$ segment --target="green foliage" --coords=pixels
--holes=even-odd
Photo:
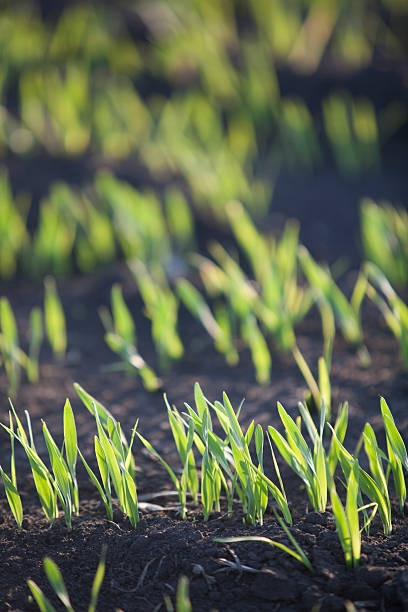
[[[69,595],[67,590],[61,573],[56,563],[46,556],[43,561],[45,573],[50,584],[55,593],[64,606],[67,612],[75,612],[71,604]],[[103,545],[99,561],[92,585],[90,602],[87,608],[88,612],[95,612],[99,594],[104,578],[107,546]],[[33,597],[41,612],[55,612],[56,610],[51,604],[42,591],[33,580],[26,580]]]
[[[136,330],[133,319],[127,306],[124,300],[121,287],[115,284],[112,288],[111,293],[111,301],[112,317],[106,308],[102,307],[99,311],[102,322],[105,328],[105,340],[111,350],[117,353],[121,358],[126,371],[132,374],[136,371],[140,377],[145,388],[150,391],[155,391],[160,387],[161,382],[152,369],[145,361],[138,351],[136,344]]]
[[[328,470],[326,454],[323,443],[323,434],[325,422],[325,409],[321,410],[319,432],[315,426],[305,405],[299,404],[299,410],[313,445],[311,450],[304,438],[299,427],[288,414],[279,402],[278,409],[279,415],[285,428],[286,439],[274,428],[269,426],[268,431],[283,458],[297,475],[303,480],[311,505],[316,511],[324,512],[327,504],[327,492]]]
[[[361,221],[361,239],[366,259],[376,265],[395,288],[404,288],[408,282],[408,214],[405,210],[394,207],[390,204],[378,205],[371,200],[365,198],[361,203],[360,215]]]
[[[373,302],[377,305],[381,312],[387,325],[397,340],[398,341],[405,369],[408,371],[408,307],[395,291],[385,276],[375,264],[368,262],[365,267],[368,278],[373,282],[374,286],[369,284],[367,290],[367,294]]]
[[[56,357],[61,359],[65,356],[67,345],[66,324],[64,311],[58,294],[55,280],[51,277],[47,277],[44,282],[45,289],[44,300],[44,309],[45,327],[47,338]]]
[[[333,512],[336,524],[338,536],[342,547],[347,568],[358,567],[360,559],[361,549],[361,531],[359,525],[359,521],[358,512],[373,506],[373,511],[367,522],[371,522],[375,515],[377,508],[377,503],[372,503],[360,508],[357,506],[359,490],[359,469],[357,461],[350,472],[348,477],[346,506],[344,508],[338,495],[333,481],[331,487],[330,494]]]
[[[145,266],[140,260],[133,260],[129,265],[137,281],[139,291],[144,302],[146,314],[152,323],[152,337],[156,347],[160,365],[162,369],[167,369],[173,361],[180,359],[183,354],[183,346],[177,331],[178,301],[164,278],[160,284],[150,275]]]

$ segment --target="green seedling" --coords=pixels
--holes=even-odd
[[[6,169],[2,169],[0,173],[0,278],[11,278],[16,272],[18,261],[24,249],[29,242],[29,238],[25,223],[25,215],[20,212],[18,202],[13,197]]]
[[[301,432],[300,428],[293,420],[278,401],[278,409],[279,415],[285,428],[286,439],[274,428],[269,426],[268,431],[283,458],[297,475],[301,478],[305,485],[310,502],[315,511],[324,512],[327,504],[327,482],[328,478],[327,469],[327,458],[323,443],[323,434],[325,422],[325,412],[324,404],[320,414],[320,426],[318,432],[311,418],[308,410],[303,404],[299,404],[299,410],[313,444],[312,451],[308,446]]]
[[[318,380],[317,382],[312,372],[297,344],[295,344],[291,350],[294,359],[309,389],[309,395],[305,401],[311,410],[316,410],[320,413],[324,404],[328,421],[331,417],[331,387],[329,369],[325,358],[321,356],[318,361]]]
[[[331,502],[339,539],[342,547],[347,568],[358,567],[360,559],[361,549],[361,532],[358,513],[372,507],[373,510],[364,527],[367,528],[372,521],[377,511],[377,504],[374,502],[359,508],[357,504],[359,496],[359,470],[358,463],[355,463],[349,474],[347,488],[346,505],[344,509],[333,482],[332,483],[330,493]]]
[[[30,313],[30,337],[27,364],[27,377],[30,382],[37,382],[39,377],[39,355],[43,337],[43,322],[41,308],[34,307]]]
[[[191,602],[189,596],[189,582],[187,576],[180,576],[177,587],[176,596],[176,607],[174,608],[173,604],[169,596],[167,595],[164,596],[164,601],[167,612],[192,612],[192,607]]]
[[[136,346],[136,331],[133,319],[123,297],[120,285],[113,285],[111,292],[111,299],[112,317],[106,308],[100,308],[99,312],[106,332],[105,336],[105,340],[111,350],[119,354],[125,367],[128,372],[132,373],[136,371],[142,380],[144,387],[149,391],[156,391],[161,385],[161,381],[139,353]]]
[[[193,250],[195,246],[194,229],[194,220],[189,206],[184,196],[180,190],[169,188],[165,194],[165,207],[168,229],[177,252],[182,253],[186,253]]]
[[[333,477],[338,463],[338,457],[336,445],[336,439],[342,444],[346,435],[348,424],[348,403],[346,402],[339,406],[334,428],[335,438],[332,435],[329,451],[327,455],[327,465],[330,476]]]
[[[385,535],[389,535],[392,531],[392,522],[390,501],[387,488],[384,484],[382,476],[382,467],[380,461],[382,455],[377,447],[376,442],[370,435],[366,436],[366,445],[373,470],[372,476],[363,470],[359,464],[358,459],[349,453],[338,439],[333,428],[328,424],[332,431],[332,440],[335,446],[337,456],[345,478],[347,483],[351,472],[356,465],[358,470],[358,485],[360,490],[369,498],[371,502],[376,504],[382,522]],[[361,495],[358,502],[361,503]]]
[[[187,279],[182,279],[176,282],[176,291],[181,300],[186,307],[201,323],[211,337],[213,338],[216,349],[225,355],[226,361],[231,365],[237,363],[238,359],[238,355],[232,339],[229,335],[227,326],[220,326],[204,299],[199,292]]]
[[[45,287],[44,302],[44,307],[45,327],[47,338],[56,357],[61,359],[65,356],[67,345],[66,324],[64,312],[57,290],[55,280],[51,277],[47,277],[44,282]]]
[[[111,214],[117,240],[126,260],[138,258],[150,269],[155,266],[162,267],[170,258],[171,254],[166,223],[161,205],[154,193],[144,193],[136,190],[126,182],[120,181],[106,171],[98,174],[95,181],[95,187],[98,194],[102,199]]]
[[[9,410],[10,437],[11,453],[11,477],[8,477],[0,465],[0,474],[2,477],[8,502],[13,515],[17,523],[18,529],[22,529],[23,511],[22,504],[20,496],[18,492],[17,485],[15,462],[14,439],[14,432],[12,415]]]
[[[395,490],[397,494],[401,512],[403,512],[406,499],[406,487],[404,474],[403,470],[408,471],[408,458],[406,448],[401,436],[395,424],[394,419],[385,399],[381,397],[381,410],[386,433],[389,468],[392,472]]]
[[[375,111],[371,101],[365,98],[353,98],[350,94],[343,92],[332,94],[324,100],[322,109],[325,129],[337,164],[341,172],[347,175],[353,175],[374,164],[379,162],[379,138],[377,122]]]
[[[16,394],[19,384],[21,371],[21,367],[26,365],[26,354],[19,348],[18,331],[14,315],[8,299],[5,297],[0,298],[0,355],[5,369],[9,387],[9,394],[12,396]]]
[[[138,501],[136,485],[131,466],[132,460],[132,447],[138,422],[134,426],[129,446],[126,450],[123,443],[120,424],[112,418],[107,417],[106,425],[107,433],[101,422],[96,406],[94,406],[94,414],[97,426],[98,434],[94,439],[95,453],[102,482],[102,486],[82,455],[80,457],[92,481],[95,485],[105,506],[109,520],[112,520],[112,509],[111,482],[119,500],[121,510],[127,515],[132,526],[136,528],[139,522]]]
[[[49,557],[45,557],[43,561],[44,566],[44,570],[47,576],[48,580],[56,595],[63,605],[67,612],[74,612],[67,589],[60,571],[57,565]],[[105,574],[105,567],[107,546],[103,545],[99,561],[93,582],[91,591],[90,602],[87,608],[88,612],[95,612],[98,598]],[[33,597],[41,612],[56,612],[56,610],[45,596],[42,591],[33,580],[26,580]]]
[[[158,355],[160,364],[163,369],[167,369],[172,361],[180,359],[183,354],[183,346],[177,331],[178,303],[177,299],[164,279],[160,284],[149,274],[144,264],[140,261],[132,260],[128,265],[135,276],[138,284],[138,288],[144,301],[146,314],[152,323],[152,336]]]
[[[13,414],[17,424],[17,429],[15,432],[13,426],[7,427],[3,424],[0,425],[16,440],[22,445],[29,461],[33,476],[34,482],[40,501],[43,510],[48,520],[52,523],[58,518],[57,497],[57,484],[54,480],[50,472],[37,453],[32,435],[30,416],[26,411],[27,424],[29,433],[29,438],[28,438],[23,426],[14,409],[11,403]],[[70,505],[68,504],[66,508],[66,519],[67,525],[69,528],[71,520]],[[61,500],[64,501],[63,495]]]
[[[266,537],[256,536],[229,537],[225,538],[215,538],[214,542],[225,543],[252,542],[263,542],[273,547],[279,548],[294,558],[305,566],[310,571],[314,574],[314,569],[312,565],[303,550],[298,543],[283,520],[278,515],[274,509],[275,516],[293,547],[292,549],[278,541]]]
[[[248,345],[251,351],[252,359],[255,369],[257,381],[261,384],[267,384],[270,380],[270,374],[272,363],[270,353],[265,339],[257,324],[255,316],[249,314],[242,324],[242,337]]]
[[[221,487],[225,491],[228,509],[228,515],[232,517],[232,507],[234,492],[236,487],[237,475],[234,471],[232,454],[227,442],[214,433],[209,406],[198,383],[194,384],[195,411],[189,404],[184,404],[188,412],[188,416],[194,423],[195,434],[194,443],[202,457],[201,472],[201,500],[204,519],[208,519],[214,507],[216,511],[220,511],[220,501]]]
[[[64,435],[65,459],[63,452],[59,450],[44,421],[43,422],[43,433],[48,452],[52,470],[52,474],[41,459],[36,450],[33,438],[30,417],[26,411],[26,416],[29,435],[28,437],[21,422],[12,406],[13,415],[17,424],[17,432],[14,431],[10,414],[10,427],[2,426],[11,436],[22,444],[31,466],[35,484],[43,510],[51,523],[58,517],[57,499],[59,500],[64,512],[66,524],[69,530],[72,528],[72,513],[79,513],[79,496],[76,475],[77,441],[75,421],[69,401],[67,399],[64,409]],[[11,451],[14,453],[14,446]]]
[[[231,338],[233,334],[232,330],[238,328],[240,322],[241,339],[249,346],[258,382],[265,384],[270,380],[271,360],[270,353],[264,337],[259,328],[255,314],[262,309],[257,293],[248,280],[238,264],[219,243],[213,243],[210,247],[210,251],[220,267],[216,266],[213,262],[204,258],[199,258],[203,279],[208,288],[213,292],[220,288],[228,302],[228,306],[223,308],[218,307],[215,311],[217,321],[225,333],[226,338]]]
[[[9,386],[9,395],[12,396],[16,395],[20,380],[22,368],[26,370],[27,377],[29,382],[37,382],[39,375],[39,367],[38,362],[39,354],[43,337],[42,316],[41,310],[36,307],[31,310],[30,315],[30,338],[28,355],[19,346],[18,332],[16,322],[13,312],[7,298],[4,297],[0,299],[0,366],[3,362]]]
[[[305,247],[300,246],[298,250],[298,254],[301,265],[311,287],[316,294],[318,299],[324,301],[330,305],[338,321],[344,337],[347,342],[359,349],[363,346],[363,335],[360,320],[360,308],[363,295],[361,297],[361,283],[357,282],[355,293],[349,302],[335,282],[329,270],[317,264]]]
[[[280,349],[284,351],[290,350],[295,342],[294,325],[304,317],[311,305],[311,293],[299,287],[297,279],[297,255],[299,228],[297,222],[288,222],[286,226],[280,241],[267,241],[265,237],[261,235],[240,203],[233,202],[228,205],[227,212],[235,237],[249,260],[256,280],[260,287],[260,294],[256,310],[257,314],[265,327],[271,333]]]
[[[404,288],[408,282],[408,215],[405,210],[396,208],[388,204],[377,205],[372,200],[363,199],[361,203],[360,215],[361,223],[361,237],[366,259],[377,266],[395,288]]]
[[[253,461],[249,450],[249,446],[254,432],[254,423],[252,422],[244,435],[238,420],[238,414],[234,411],[226,393],[223,393],[223,403],[217,402],[209,405],[215,412],[222,428],[227,436],[227,442],[232,456],[234,471],[236,472],[237,490],[241,500],[246,518],[246,522],[254,524],[258,522],[262,525],[268,499],[266,491],[271,493],[278,505],[286,521],[291,525],[292,521],[282,481],[278,470],[278,476],[281,488],[277,486],[264,474],[262,457],[263,445],[263,432],[257,427],[255,439],[258,462],[258,467]]]
[[[33,277],[42,277],[46,274],[51,274],[58,278],[66,276],[71,272],[71,255],[74,247],[75,233],[77,223],[71,212],[76,203],[70,189],[63,183],[56,183],[52,187],[48,198],[40,202],[38,226],[32,240],[32,249],[25,251],[24,268]]]
[[[115,229],[107,212],[92,205],[86,196],[82,193],[79,201],[77,225],[77,233],[74,247],[77,264],[82,273],[86,274],[99,267],[115,259],[116,252],[115,241]]]
[[[378,306],[384,317],[385,322],[399,343],[405,369],[408,371],[408,307],[397,294],[385,276],[375,264],[367,263],[365,269],[369,279],[374,283],[381,293],[376,290],[373,285],[368,284],[367,294],[372,301]]]

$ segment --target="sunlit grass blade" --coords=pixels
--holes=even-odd
[[[113,520],[113,513],[112,502],[110,494],[106,495],[99,482],[96,476],[86,461],[80,450],[78,452],[81,460],[92,482],[94,483],[103,502],[107,513],[108,520]]]
[[[44,569],[48,579],[50,583],[56,594],[65,607],[68,612],[74,612],[70,600],[63,578],[59,569],[57,565],[47,556],[44,560]]]
[[[27,583],[34,599],[38,606],[41,612],[56,612],[56,610],[45,596],[41,589],[37,586],[35,582],[31,580],[27,580]]]
[[[13,515],[16,521],[19,531],[22,527],[23,511],[21,499],[16,486],[0,466],[0,474],[2,478],[5,489],[8,502]]]
[[[72,491],[74,510],[77,514],[79,511],[79,496],[76,475],[76,467],[78,451],[77,433],[76,429],[75,420],[71,405],[67,398],[64,408],[64,413],[63,417],[64,423],[64,440],[66,457],[67,463],[71,478]]]
[[[102,585],[105,573],[105,566],[106,560],[107,546],[105,543],[102,547],[101,555],[94,578],[91,591],[91,596],[90,603],[88,608],[88,612],[95,612],[100,590]]]
[[[40,308],[33,308],[30,313],[30,340],[27,365],[27,377],[30,382],[37,382],[39,375],[39,369],[38,362],[41,345],[43,338],[43,330],[42,313]]]
[[[44,300],[44,305],[45,327],[48,340],[54,353],[58,358],[62,358],[65,354],[67,346],[67,340],[65,316],[61,302],[57,292],[56,281],[51,277],[47,277],[44,282],[45,289]]]

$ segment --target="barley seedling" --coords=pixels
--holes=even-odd
[[[192,606],[189,597],[189,582],[187,576],[181,576],[178,582],[176,594],[176,607],[174,608],[173,604],[169,596],[167,595],[164,596],[165,607],[167,612],[192,612]]]
[[[111,299],[112,317],[106,308],[102,307],[99,311],[101,319],[106,331],[105,340],[111,350],[119,354],[127,371],[132,372],[136,371],[141,378],[146,389],[150,391],[155,391],[161,386],[161,381],[139,353],[136,346],[136,331],[133,319],[123,298],[121,287],[118,285],[113,285],[111,292]]]
[[[35,485],[43,511],[47,518],[52,524],[58,516],[57,499],[57,485],[48,469],[37,453],[32,434],[30,417],[27,411],[26,414],[27,423],[29,434],[28,438],[23,426],[14,409],[13,405],[11,405],[14,417],[17,424],[16,433],[13,427],[7,427],[3,424],[0,425],[22,445],[29,461],[32,472]],[[67,527],[71,522],[70,505],[66,506],[66,517]]]
[[[372,280],[382,293],[384,297],[370,284],[368,285],[367,294],[374,303],[378,306],[384,317],[385,322],[399,343],[405,369],[408,371],[408,307],[396,293],[387,279],[376,265],[368,262],[365,267],[366,272],[370,280]]]
[[[254,431],[253,421],[244,435],[238,420],[238,416],[234,411],[226,393],[223,393],[223,404],[217,401],[213,404],[209,404],[217,415],[220,424],[227,436],[227,441],[231,451],[234,469],[237,474],[237,490],[240,496],[247,522],[254,524],[258,521],[262,524],[267,502],[267,496],[265,496],[265,486],[275,499],[286,521],[291,524],[292,521],[281,479],[280,482],[282,489],[276,486],[263,472],[261,453],[263,446],[263,432],[257,428],[256,441],[256,447],[259,465],[257,467],[253,462],[249,449]]]
[[[358,471],[358,482],[359,488],[371,501],[377,505],[379,514],[381,518],[385,535],[389,535],[392,531],[391,510],[387,486],[384,490],[384,485],[381,474],[378,459],[379,451],[375,441],[369,434],[365,438],[369,455],[369,459],[371,457],[374,473],[371,475],[361,468],[357,459],[347,451],[341,442],[339,441],[333,428],[328,424],[332,431],[332,441],[334,442],[338,459],[347,483],[350,475],[356,464]],[[359,504],[361,501],[361,497],[359,497]]]
[[[176,290],[181,300],[185,306],[201,323],[211,337],[213,338],[216,349],[224,355],[227,362],[232,365],[237,363],[238,359],[238,355],[232,339],[230,336],[230,329],[228,325],[219,324],[204,299],[196,288],[186,279],[182,279],[176,282]]]
[[[64,606],[67,612],[74,612],[67,589],[60,571],[57,565],[48,556],[43,559],[44,569],[49,582],[55,593]],[[105,566],[107,546],[103,545],[99,561],[92,585],[91,591],[90,602],[88,606],[88,612],[95,612],[98,598],[105,574]],[[45,596],[42,591],[33,580],[26,580],[33,597],[41,612],[56,612],[56,610]]]
[[[29,350],[27,355],[19,346],[18,332],[15,318],[9,302],[4,296],[0,300],[0,366],[3,362],[8,382],[8,389],[10,397],[16,395],[21,376],[21,368],[25,369],[29,382],[37,382],[39,374],[39,366],[38,361],[40,349],[43,337],[42,318],[42,314],[40,308],[34,307],[30,313]]]
[[[359,497],[359,467],[356,461],[350,471],[348,478],[346,505],[344,509],[332,480],[330,491],[330,497],[338,535],[343,551],[347,568],[358,567],[360,559],[361,549],[361,530],[360,530],[358,513],[367,509],[373,507],[371,515],[365,523],[364,528],[367,528],[372,521],[377,510],[377,503],[374,502],[359,508],[357,504]]]
[[[114,424],[118,423],[109,410],[102,404],[85,390],[82,386],[75,382],[73,386],[79,397],[92,416],[94,416],[96,410],[101,423],[107,432],[109,432],[109,423],[113,422]],[[129,444],[125,435],[120,428],[121,440],[124,447],[129,463],[129,470],[134,478],[135,472],[135,465],[133,456],[131,452],[129,454]]]
[[[17,523],[18,529],[22,529],[23,511],[22,504],[20,496],[18,492],[17,485],[15,462],[14,439],[14,432],[12,415],[9,410],[10,437],[11,453],[11,477],[8,477],[0,465],[0,474],[2,477],[8,502],[13,515]]]
[[[67,345],[66,326],[64,311],[59,297],[57,291],[55,280],[51,277],[47,277],[44,282],[45,287],[44,304],[45,327],[47,338],[51,346],[55,356],[61,359],[65,354]]]
[[[106,425],[107,433],[99,417],[98,410],[95,405],[94,410],[98,434],[94,439],[95,451],[103,488],[81,453],[80,457],[92,481],[96,486],[107,511],[108,518],[112,520],[111,482],[118,498],[121,509],[128,517],[132,526],[136,528],[139,521],[137,490],[131,466],[132,460],[132,447],[138,422],[134,426],[129,446],[126,450],[123,443],[120,423],[107,416]]]
[[[324,404],[320,414],[320,427],[318,432],[311,418],[307,408],[299,403],[299,410],[313,444],[312,451],[308,446],[301,432],[300,428],[293,420],[278,401],[278,409],[279,415],[285,428],[286,439],[273,427],[269,426],[268,431],[282,456],[295,473],[303,480],[311,505],[316,511],[324,512],[327,504],[327,459],[323,444],[323,434],[325,422],[325,415]]]
[[[30,313],[30,337],[27,364],[27,377],[30,383],[38,381],[39,373],[39,367],[38,363],[40,350],[43,337],[43,325],[41,309],[34,307]]]
[[[72,529],[72,512],[79,513],[79,496],[76,475],[77,441],[75,421],[69,401],[67,400],[64,407],[64,435],[65,459],[63,452],[59,450],[46,425],[43,420],[43,433],[51,462],[52,474],[41,459],[36,450],[33,438],[30,418],[27,411],[26,416],[29,435],[28,438],[25,430],[12,405],[13,414],[17,424],[17,433],[14,430],[10,414],[10,427],[2,426],[11,436],[22,444],[28,458],[32,471],[36,488],[43,509],[48,519],[52,522],[58,517],[57,497],[61,503],[68,529]],[[14,454],[14,449],[12,445],[12,458]]]
[[[362,199],[360,212],[361,224],[361,237],[366,259],[375,264],[396,288],[404,287],[408,281],[408,215],[405,210],[396,208],[388,204],[378,205],[369,199]]]
[[[364,278],[360,275],[357,280],[352,297],[349,302],[335,282],[329,269],[321,266],[316,263],[305,247],[300,246],[298,250],[298,254],[301,265],[311,287],[316,293],[319,300],[325,301],[332,308],[341,328],[344,337],[346,341],[358,349],[362,359],[367,357],[367,352],[363,343],[363,334],[360,319],[360,310],[361,304],[365,291]]]
[[[236,485],[237,475],[233,468],[233,459],[231,451],[226,440],[222,440],[218,435],[213,432],[213,427],[208,404],[198,383],[194,384],[195,410],[186,403],[185,406],[188,411],[188,416],[194,423],[195,432],[194,443],[202,456],[201,473],[201,501],[205,520],[207,520],[214,507],[216,511],[220,512],[220,500],[221,488],[223,487],[227,498],[228,516],[232,516],[232,502]]]
[[[408,458],[406,448],[401,436],[395,424],[393,417],[385,399],[381,397],[381,410],[386,433],[389,468],[393,475],[394,486],[398,497],[401,512],[403,512],[406,496],[406,487],[403,469],[408,472]]]
[[[181,358],[183,354],[183,346],[177,331],[178,301],[163,276],[160,284],[149,274],[145,265],[139,260],[133,260],[128,264],[137,281],[139,291],[144,301],[146,314],[152,323],[152,336],[157,352],[161,368],[166,369],[172,362]]]
[[[0,173],[0,200],[1,204],[0,225],[0,278],[11,278],[16,271],[19,258],[24,248],[29,241],[29,238],[25,223],[25,215],[20,212],[17,200],[13,199],[13,195],[11,189],[7,171],[3,168]]]
[[[1,358],[5,369],[8,382],[10,395],[15,395],[19,384],[21,367],[25,360],[25,356],[19,348],[18,333],[15,318],[9,302],[5,296],[0,299],[0,344]]]

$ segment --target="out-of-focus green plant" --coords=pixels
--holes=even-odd
[[[0,173],[0,278],[9,278],[13,276],[17,269],[17,265],[22,252],[27,246],[29,242],[29,238],[25,223],[25,215],[22,204],[26,204],[20,199],[14,199],[6,170],[4,168]]]
[[[406,286],[408,282],[408,212],[400,208],[393,207],[390,203],[378,205],[368,198],[361,201],[360,213],[361,221],[361,238],[365,256],[367,260],[372,262],[382,271],[395,288],[401,288]]]
[[[348,93],[334,93],[323,101],[323,114],[325,129],[338,167],[344,174],[354,174],[379,162],[379,138],[377,120],[374,107],[371,101],[366,98],[353,98]]]
[[[103,307],[99,309],[100,316],[105,329],[105,340],[111,350],[119,354],[127,372],[132,373],[136,371],[141,378],[146,389],[150,391],[155,391],[160,387],[161,381],[139,353],[136,344],[136,331],[134,321],[124,300],[121,287],[118,285],[113,285],[111,292],[111,302],[112,316],[107,308]]]
[[[51,346],[55,356],[61,359],[65,356],[67,345],[67,339],[65,315],[61,301],[58,294],[55,279],[51,277],[47,277],[44,282],[45,289],[44,298],[44,307],[45,327],[47,338]]]
[[[395,291],[387,279],[381,271],[375,264],[368,262],[365,267],[369,279],[373,284],[369,283],[367,290],[367,294],[374,303],[378,306],[384,317],[385,322],[398,341],[405,369],[408,371],[408,307]]]
[[[177,331],[178,300],[166,282],[165,277],[160,284],[150,275],[142,261],[138,260],[132,260],[129,264],[130,268],[136,279],[139,290],[144,302],[146,314],[152,322],[152,336],[158,355],[160,365],[164,370],[170,366],[172,361],[180,359],[183,354],[183,346]]]
[[[50,584],[55,593],[64,606],[67,612],[74,612],[70,600],[70,598],[58,566],[49,557],[45,557],[43,561],[44,569]],[[100,590],[103,582],[105,571],[105,565],[107,546],[103,545],[98,565],[93,581],[89,606],[87,607],[88,612],[96,612],[96,606]],[[42,591],[35,582],[31,580],[26,580],[33,597],[41,612],[56,612],[56,610],[45,596]]]

